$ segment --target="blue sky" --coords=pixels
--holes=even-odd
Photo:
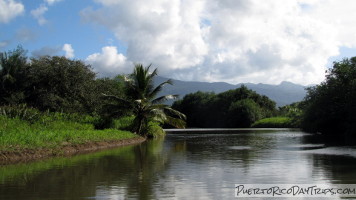
[[[0,51],[12,50],[20,44],[29,51],[29,56],[56,55],[65,56],[71,59],[79,59],[92,66],[99,76],[113,76],[120,73],[130,73],[134,63],[152,64],[159,69],[159,75],[183,80],[206,81],[223,81],[231,83],[249,82],[278,84],[283,81],[289,81],[306,85],[320,82],[324,79],[325,69],[331,67],[332,62],[347,57],[356,56],[356,0],[268,0],[264,1],[252,0],[199,0],[195,1],[173,0],[51,0],[0,0],[0,29]]]
[[[62,1],[54,3],[51,6],[42,0],[33,0],[29,1],[23,1],[23,5],[25,6],[25,12],[19,16],[7,23],[0,24],[1,29],[5,31],[0,36],[2,40],[9,41],[9,45],[0,48],[3,51],[16,48],[17,45],[21,44],[25,49],[29,50],[30,57],[33,51],[38,51],[44,48],[52,48],[56,55],[66,55],[62,50],[63,44],[71,44],[73,49],[76,49],[75,54],[75,59],[84,59],[89,55],[99,51],[104,45],[119,45],[119,42],[115,38],[113,33],[103,27],[102,27],[81,21],[80,13],[82,9],[90,6],[94,7],[98,5],[89,1],[78,0],[74,1]],[[42,5],[47,6],[48,10],[43,14],[43,18],[46,20],[45,24],[39,24],[37,18],[36,20],[30,12],[40,7]]]

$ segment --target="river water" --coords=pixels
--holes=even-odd
[[[324,184],[332,186],[339,184],[356,184],[356,148],[347,146],[328,146],[321,142],[317,135],[312,135],[295,130],[279,129],[270,130],[252,129],[228,131],[211,130],[205,133],[201,131],[188,133],[178,132],[168,134],[164,140],[156,140],[148,141],[139,145],[125,147],[66,158],[57,158],[41,161],[0,167],[0,199],[8,200],[15,199],[141,199],[235,199],[235,184],[301,184]]]

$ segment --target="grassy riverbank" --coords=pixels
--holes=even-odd
[[[102,149],[131,144],[140,143],[145,139],[131,132],[127,131],[130,124],[128,119],[118,120],[114,120],[115,123],[103,126],[103,118],[80,114],[73,114],[54,112],[41,112],[36,109],[23,106],[4,106],[0,108],[0,164],[7,164],[22,161],[32,160],[56,156],[63,156]]]
[[[296,128],[297,125],[295,123],[292,118],[286,117],[270,117],[272,118],[267,118],[259,120],[254,123],[253,123],[251,127],[256,128]]]
[[[53,121],[44,123],[40,122],[30,123],[24,120],[18,119],[17,118],[13,119],[2,116],[0,116],[0,151],[17,151],[23,149],[50,148],[58,148],[64,145],[75,144],[82,144],[91,142],[108,141],[127,139],[136,137],[136,135],[130,132],[113,129],[95,130],[93,125],[89,124],[67,121]]]

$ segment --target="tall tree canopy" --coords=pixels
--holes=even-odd
[[[6,52],[0,52],[0,105],[19,104],[25,104],[43,110],[66,112],[73,112],[90,114],[101,113],[103,104],[108,103],[100,97],[103,92],[120,96],[124,95],[123,86],[124,85],[119,76],[114,78],[107,78],[95,79],[96,75],[92,70],[90,65],[86,65],[81,61],[68,59],[64,57],[52,56],[46,56],[27,59],[26,52],[20,45],[17,49]]]
[[[329,69],[326,76],[326,80],[317,86],[309,88],[305,101],[305,111],[303,121],[303,126],[304,130],[312,132],[319,132],[327,136],[334,138],[355,139],[356,137],[356,61],[356,57],[351,57],[353,58],[343,60],[339,62],[334,62],[333,68]]]
[[[95,73],[91,71],[90,66],[85,64],[81,61],[66,59],[68,58],[53,56],[55,57],[45,56],[46,57],[34,58],[31,59],[31,63],[28,67],[26,72],[27,74],[27,78],[30,84],[29,88],[27,90],[27,103],[41,110],[73,112],[84,112],[90,109],[93,100],[91,96],[95,88],[94,82],[95,78]]]

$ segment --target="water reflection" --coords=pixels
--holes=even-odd
[[[140,199],[157,199],[152,190],[155,186],[158,179],[156,178],[166,167],[168,163],[167,155],[162,152],[163,145],[163,141],[151,141],[145,144],[132,147],[126,147],[110,151],[102,152],[92,155],[80,156],[70,159],[66,158],[56,159],[50,161],[25,165],[3,167],[1,170],[2,173],[0,189],[0,199],[80,199],[84,198],[94,199],[107,198],[111,196]],[[26,168],[37,168],[28,173],[26,172]],[[47,162],[50,162],[49,167]]]
[[[333,184],[356,183],[356,158],[355,149],[351,147],[329,147],[319,142],[315,136],[296,131],[271,131],[265,132],[251,130],[232,134],[170,134],[164,140],[157,140],[149,141],[139,145],[69,158],[60,158],[28,164],[0,167],[0,199],[230,199],[234,198],[234,184],[240,183],[249,184],[295,184],[322,183]]]

